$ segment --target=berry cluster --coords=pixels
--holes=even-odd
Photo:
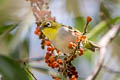
[[[69,62],[68,63],[66,58],[64,59],[65,63],[65,70],[64,74],[65,72],[64,76],[65,74],[69,79],[70,80],[77,80],[78,76],[78,73],[76,69],[72,64],[71,61]]]
[[[63,63],[63,60],[59,58],[59,57],[54,55],[53,53],[54,49],[53,47],[49,47],[48,46],[47,51],[45,58],[45,62],[49,65],[48,66],[52,68],[56,68],[60,67]]]

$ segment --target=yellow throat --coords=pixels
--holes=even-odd
[[[42,30],[42,31],[45,36],[49,38],[49,40],[54,40],[56,37],[58,33],[58,29],[50,28],[46,28]]]

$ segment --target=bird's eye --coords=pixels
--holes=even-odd
[[[51,23],[50,22],[46,22],[46,25],[49,27],[51,27]]]

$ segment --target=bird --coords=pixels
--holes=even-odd
[[[70,49],[69,46],[68,48],[69,42],[74,42],[72,43],[78,44],[76,41],[78,37],[75,33],[79,34],[77,35],[82,35],[82,33],[78,30],[70,26],[61,24],[57,22],[50,20],[46,20],[42,22],[39,28],[42,32],[49,40],[53,46],[59,50],[63,53],[67,55],[71,55],[69,54],[74,51],[74,49]],[[81,44],[83,47],[88,49],[92,51],[95,51],[96,48],[99,48],[99,46],[94,43],[93,42],[88,40],[89,39],[84,39],[86,40],[82,43],[84,44]]]

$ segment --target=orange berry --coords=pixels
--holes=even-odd
[[[59,51],[61,50],[57,50],[57,53],[61,52]]]
[[[34,34],[38,35],[39,31],[36,29],[34,32]]]
[[[58,59],[57,61],[60,65],[61,64],[63,63],[62,59]]]
[[[47,51],[49,52],[46,52],[47,55],[51,56],[51,52]]]
[[[47,50],[50,51],[54,51],[56,49],[53,47],[48,47]]]
[[[86,38],[86,36],[84,35],[82,35],[82,40],[83,42]]]
[[[77,80],[77,78],[71,78],[68,80]]]
[[[73,45],[73,47],[76,47],[77,46],[74,42]]]
[[[53,65],[55,68],[59,67],[59,64],[55,61],[54,60]]]
[[[37,35],[40,36],[41,34],[40,30]]]
[[[49,47],[48,46],[47,51],[51,51],[51,48]]]
[[[47,52],[45,58],[46,59],[48,59],[51,55],[51,53]]]
[[[87,22],[91,22],[92,20],[93,19],[89,16],[87,16],[86,19]]]
[[[55,68],[59,67],[59,66],[58,62],[56,65],[55,63]]]
[[[55,58],[51,56],[49,59],[50,63],[54,62],[55,60]]]
[[[54,77],[54,80],[58,80],[60,79],[56,77],[55,79]]]
[[[84,52],[83,48],[80,48],[80,52],[83,53]]]
[[[80,50],[79,56],[83,55],[84,51],[81,47]]]
[[[54,51],[56,49],[53,47],[51,47],[51,51]]]
[[[52,64],[50,63],[47,64],[49,65],[47,66],[52,67]]]
[[[72,49],[73,47],[73,42],[69,42],[68,47],[68,48]]]
[[[53,68],[55,68],[53,64],[51,63],[50,62],[50,67]]]
[[[82,36],[83,35],[78,35],[77,38],[76,42],[79,42],[81,40]]]
[[[45,43],[45,45],[50,46],[50,41],[46,40]]]

